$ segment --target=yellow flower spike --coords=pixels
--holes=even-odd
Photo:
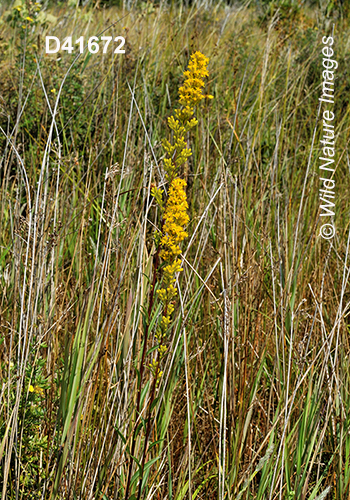
[[[33,385],[29,385],[29,389],[28,387],[29,392],[34,392],[34,388]]]
[[[209,98],[213,98],[213,96],[202,94],[202,88],[205,84],[203,79],[209,75],[207,68],[209,61],[209,59],[197,50],[191,57],[188,68],[184,73],[185,79],[183,86],[179,88],[180,103],[184,105],[187,112],[197,104],[201,100],[206,97]]]
[[[191,55],[187,70],[183,72],[185,79],[183,84],[179,89],[179,101],[182,106],[180,110],[175,108],[174,115],[168,118],[168,124],[172,134],[172,140],[163,139],[162,144],[167,156],[163,159],[163,165],[165,172],[165,177],[169,184],[167,199],[163,203],[162,192],[153,186],[151,193],[161,210],[163,222],[161,231],[157,230],[154,240],[159,251],[160,258],[164,261],[162,286],[156,292],[159,299],[163,304],[163,311],[155,335],[158,345],[158,359],[161,360],[168,348],[163,344],[172,321],[172,315],[175,308],[173,299],[177,296],[176,281],[176,273],[182,272],[181,261],[178,257],[181,253],[180,245],[188,235],[185,228],[189,221],[189,217],[187,213],[188,206],[186,192],[186,181],[178,176],[179,167],[186,162],[192,154],[191,149],[187,147],[186,133],[198,124],[198,120],[193,116],[195,107],[204,98],[213,98],[213,96],[203,94],[204,80],[209,74],[207,68],[209,59],[198,51]],[[155,377],[160,364],[153,360],[150,367]],[[159,371],[157,377],[156,384],[163,372]]]

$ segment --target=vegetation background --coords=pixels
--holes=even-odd
[[[0,470],[1,500],[36,499],[220,499],[313,500],[350,498],[349,243],[349,8],[347,2],[302,0],[227,2],[209,0],[141,2],[134,0],[39,3],[17,0],[0,6],[0,312]],[[150,396],[151,373],[147,369],[142,380],[141,415],[135,413],[145,323],[151,326],[146,363],[151,360],[159,308],[146,315],[154,255],[153,230],[161,222],[150,189],[162,184],[162,139],[168,136],[167,117],[173,113],[191,52],[198,49],[210,58],[207,91],[214,96],[195,111],[200,124],[187,136],[193,154],[182,174],[187,181],[189,236],[182,247],[183,271],[178,281],[178,298],[167,342],[168,349],[155,399]],[[319,98],[321,90],[321,37],[331,34],[334,23],[334,55],[339,64],[336,80],[336,236],[331,244],[319,237]],[[87,37],[103,33],[126,37],[125,54],[62,52],[45,55],[45,35]],[[150,443],[144,465],[141,461],[146,438]],[[152,432],[146,437],[147,421]]]

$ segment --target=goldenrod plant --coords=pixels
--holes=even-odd
[[[192,154],[191,149],[187,147],[185,134],[199,122],[193,116],[195,106],[206,97],[210,98],[214,96],[203,94],[204,78],[208,76],[207,64],[210,60],[198,51],[191,55],[188,70],[184,72],[185,80],[183,85],[179,89],[179,101],[184,107],[175,110],[175,115],[168,118],[169,127],[173,132],[173,139],[170,143],[167,139],[163,139],[163,146],[167,154],[164,163],[165,177],[170,183],[169,192],[165,207],[162,200],[163,190],[153,187],[152,194],[157,202],[163,217],[161,230],[156,232],[155,243],[161,247],[160,256],[166,265],[163,270],[163,280],[162,287],[156,292],[163,304],[163,313],[156,337],[159,342],[158,353],[160,360],[167,349],[164,342],[174,308],[173,299],[178,295],[174,285],[176,281],[175,275],[183,270],[181,266],[181,261],[178,257],[181,253],[180,243],[188,236],[184,228],[190,222],[187,213],[188,206],[186,194],[186,181],[178,177],[180,167]],[[158,368],[159,360],[154,358],[150,366],[157,379],[162,373]]]
[[[149,333],[150,316],[153,309],[154,295],[154,290],[157,283],[158,268],[162,259],[163,279],[161,283],[161,287],[157,289],[157,294],[162,304],[162,312],[160,321],[155,333],[155,338],[158,343],[157,354],[149,365],[153,378],[149,406],[146,419],[147,425],[140,472],[138,499],[141,497],[143,474],[147,452],[151,421],[150,415],[156,388],[163,373],[160,369],[160,363],[167,350],[166,339],[175,305],[174,300],[177,295],[176,284],[176,274],[182,271],[180,256],[181,252],[180,245],[187,236],[185,228],[189,221],[186,191],[186,181],[180,177],[180,166],[184,164],[192,153],[187,144],[185,135],[192,128],[198,124],[197,119],[193,117],[195,107],[204,97],[212,98],[213,96],[203,94],[204,78],[209,74],[207,68],[209,59],[198,51],[191,55],[188,70],[184,72],[185,80],[183,85],[179,89],[179,101],[182,107],[174,111],[175,116],[168,117],[168,124],[173,133],[173,137],[171,141],[164,139],[163,146],[167,154],[163,162],[165,173],[165,177],[169,184],[169,191],[165,201],[163,201],[164,190],[153,186],[151,192],[160,210],[161,228],[155,232],[154,241],[156,246],[153,275],[144,339],[143,352],[141,362],[136,413],[140,414],[140,401],[145,358]],[[128,480],[124,499],[128,499],[132,470],[132,460],[129,466]],[[131,458],[134,454],[137,427],[135,427],[131,451]]]

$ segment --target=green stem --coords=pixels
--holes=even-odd
[[[159,349],[157,352],[157,358],[156,360],[157,364],[155,373],[154,378],[152,383],[152,387],[150,401],[147,412],[147,419],[146,417],[147,422],[146,433],[144,446],[141,467],[141,473],[139,481],[139,485],[138,494],[137,500],[140,500],[141,494],[141,489],[143,477],[145,461],[148,449],[148,444],[150,432],[151,416],[151,411],[150,409],[154,400],[155,395],[156,383],[158,378],[159,366]],[[160,342],[159,347],[161,347],[163,343],[163,335]]]

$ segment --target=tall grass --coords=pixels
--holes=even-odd
[[[24,24],[5,20],[1,25],[0,86],[1,203],[0,212],[1,334],[0,465],[1,499],[111,499],[140,498],[195,499],[347,499],[350,490],[348,291],[349,229],[347,203],[349,190],[347,53],[349,33],[347,19],[337,18],[334,49],[339,66],[336,83],[337,192],[335,223],[338,231],[332,245],[318,236],[319,211],[317,162],[320,133],[318,103],[321,78],[320,39],[329,32],[331,20],[318,10],[297,9],[292,20],[282,11],[264,13],[252,6],[232,7],[198,2],[189,7],[161,3],[121,9],[57,7],[49,11],[57,23]],[[147,461],[141,465],[147,427],[147,412],[135,416],[145,325],[151,318],[145,363],[149,364],[157,344],[154,334],[160,307],[147,316],[154,264],[153,230],[162,222],[151,194],[152,185],[165,186],[161,140],[178,98],[177,91],[192,51],[199,49],[210,58],[208,90],[215,98],[203,106],[198,125],[189,138],[193,154],[185,170],[190,221],[182,254],[183,270],[177,284],[179,301],[172,316],[172,333],[152,408]],[[125,35],[127,52],[123,56],[111,54],[43,56],[44,36],[48,33],[62,38],[97,35],[107,28],[109,36]],[[139,408],[149,407],[151,376],[144,370]],[[126,496],[129,469],[133,473]]]

